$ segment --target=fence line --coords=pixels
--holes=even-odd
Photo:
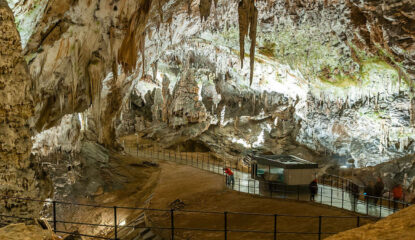
[[[373,219],[369,216],[311,216],[299,215],[277,214],[269,214],[246,212],[229,212],[189,210],[171,209],[137,208],[133,207],[96,205],[83,204],[72,202],[67,202],[51,200],[42,200],[26,198],[22,198],[7,196],[0,196],[1,200],[8,199],[16,199],[20,200],[42,202],[47,204],[53,203],[52,214],[52,219],[46,220],[53,225],[53,232],[60,233],[69,234],[91,238],[99,239],[120,240],[118,234],[119,230],[128,228],[131,229],[143,229],[166,230],[171,231],[170,238],[173,240],[176,236],[175,231],[191,231],[214,232],[222,232],[225,240],[228,238],[228,233],[246,233],[269,234],[273,234],[273,239],[277,239],[277,234],[315,235],[319,240],[324,235],[331,235],[339,232],[326,232],[322,231],[323,225],[323,219],[327,218],[330,219],[336,218],[341,219],[354,219],[357,223],[356,227],[360,227],[361,219]],[[81,207],[89,207],[109,209],[113,209],[113,224],[101,224],[80,222],[66,221],[58,219],[57,208],[60,205],[71,205]],[[161,226],[157,227],[151,226],[120,225],[117,211],[121,209],[140,210],[147,212],[162,212],[169,213],[170,226]],[[176,227],[177,220],[175,220],[175,215],[182,213],[209,214],[223,215],[224,223],[223,228],[207,228],[185,227]],[[230,215],[239,215],[269,217],[273,217],[274,220],[271,227],[272,231],[257,230],[234,228],[229,227],[231,222],[229,218]],[[314,232],[306,232],[284,231],[278,229],[277,220],[282,217],[289,217],[296,218],[297,223],[299,218],[304,219],[318,219],[318,226]],[[106,229],[110,232],[114,232],[113,237],[93,235],[91,234],[69,232],[58,228],[58,223],[63,224],[78,225],[92,227],[102,227]],[[20,218],[26,220],[32,220],[29,218],[20,217],[16,216],[0,215],[0,219],[7,218]]]
[[[228,167],[238,172],[243,177],[235,177],[236,187],[230,187],[234,190],[268,197],[290,198],[289,193],[296,195],[290,199],[301,200],[310,200],[302,196],[306,192],[298,186],[293,190],[287,190],[287,185],[279,183],[275,183],[254,179],[250,179],[251,167],[249,163],[237,163],[229,161],[221,161],[211,157],[210,152],[202,153],[197,153],[180,152],[158,148],[145,148],[138,145],[133,145],[133,148],[126,148],[128,152],[132,153],[138,156],[149,158],[152,160],[166,160],[191,166],[219,174],[224,175],[223,168]],[[359,213],[381,218],[389,215],[403,208],[410,206],[408,202],[392,200],[390,194],[388,198],[364,195],[360,193],[355,195],[355,199],[350,197],[351,194],[347,187],[353,184],[360,189],[363,187],[354,184],[351,180],[337,176],[324,174],[318,178],[320,202],[319,203],[348,210]],[[266,192],[260,191],[260,185],[269,185],[272,189]],[[335,195],[340,195],[341,192],[341,198],[337,198]],[[247,185],[241,184],[241,181],[247,183]],[[327,191],[331,192],[328,195]]]
[[[42,200],[26,198],[21,198],[9,196],[0,196],[0,200],[11,199],[17,199],[23,201],[31,201],[42,202],[46,205],[51,205],[51,209],[50,218],[46,220],[52,225],[55,233],[71,234],[96,239],[120,240],[119,236],[119,232],[124,229],[150,229],[170,232],[169,237],[173,240],[179,231],[189,231],[214,232],[223,233],[223,238],[226,240],[229,233],[244,233],[265,234],[270,235],[274,239],[285,234],[290,235],[301,235],[314,237],[320,240],[324,236],[338,233],[331,231],[324,231],[324,219],[352,219],[355,223],[354,227],[358,227],[362,225],[362,220],[375,219],[370,216],[307,216],[276,214],[269,214],[242,212],[227,212],[169,209],[141,208],[136,207],[120,206],[112,206],[85,204],[55,200]],[[267,184],[257,180],[249,179],[250,166],[234,164],[226,161],[224,162],[211,157],[210,154],[196,154],[196,160],[193,154],[177,154],[172,151],[156,151],[148,149],[147,151],[143,151],[145,156],[153,160],[168,160],[193,166],[225,176],[223,172],[223,167],[231,167],[238,170],[240,175],[237,179],[239,192],[241,188],[247,187],[248,193],[265,196],[260,192],[260,184]],[[71,221],[60,219],[58,207],[73,206],[79,209],[83,207],[101,208],[112,211],[108,217],[110,222],[92,223]],[[128,223],[121,225],[122,217],[121,210],[140,210],[146,213],[163,213],[168,214],[169,222],[168,226],[144,226],[132,225]],[[223,217],[223,226],[219,228],[182,227],[177,224],[181,222],[177,218],[178,214],[212,214]],[[253,217],[267,217],[272,219],[269,230],[253,229],[242,229],[238,227],[231,226],[232,221],[229,217],[235,215]],[[281,229],[281,222],[286,224],[287,218],[295,218],[293,225],[301,219],[308,220],[314,219],[318,223],[315,227],[315,231],[300,232]],[[58,227],[63,224],[90,227],[95,229],[98,228],[109,234],[100,235],[81,233],[72,233]],[[295,194],[296,200],[304,200],[300,197],[304,197],[299,190],[295,191],[287,190],[286,187],[281,190],[276,189],[270,191],[271,197],[280,197],[289,198],[290,194]],[[319,196],[322,204],[328,198],[327,191],[330,190],[330,199],[332,207],[337,198],[333,194],[333,186],[329,187],[322,184],[319,189],[321,191]],[[3,214],[0,217],[2,223],[7,222],[7,218],[19,219],[29,221],[29,218]],[[144,156],[137,146],[136,153],[137,156]],[[349,230],[346,225],[336,227],[345,227],[341,231]],[[227,186],[235,190],[235,186]],[[275,194],[282,191],[284,194]]]

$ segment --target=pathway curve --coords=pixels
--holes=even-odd
[[[217,160],[211,156],[208,152],[204,153],[186,153],[167,150],[150,148],[139,150],[136,148],[130,148],[126,147],[125,150],[129,154],[148,159],[153,162],[161,160],[170,161],[191,166],[218,174],[224,176],[224,183],[226,182],[223,167],[230,167],[234,173],[236,183],[232,186],[228,185],[229,188],[240,192],[274,198],[282,198],[305,201],[310,201],[309,193],[303,189],[287,189],[283,186],[280,190],[265,191],[263,186],[264,182],[251,178],[249,166],[241,166]],[[380,198],[377,205],[370,203],[374,200],[365,201],[363,195],[356,203],[355,207],[352,206],[352,198],[348,191],[346,191],[343,182],[335,184],[331,180],[331,187],[324,179],[320,181],[318,193],[315,197],[315,202],[318,203],[356,212],[362,214],[380,218],[388,216],[392,214],[396,211],[405,207],[410,206],[407,203],[399,202],[396,210],[393,207],[393,202],[385,198]]]

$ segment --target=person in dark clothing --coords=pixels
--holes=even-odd
[[[377,181],[374,187],[374,197],[375,195],[374,201],[374,205],[376,205],[379,200],[383,195],[384,189],[384,184],[381,178],[379,177],[378,176]]]
[[[310,196],[310,201],[315,201],[315,196],[318,192],[318,188],[317,179],[315,179],[309,184]]]
[[[366,186],[365,185],[364,192],[365,200],[366,204],[369,204],[373,198],[374,194],[374,185],[372,181],[368,183],[370,184]]]
[[[349,182],[347,188],[348,193],[349,191],[349,196],[351,204],[351,211],[356,211],[356,208],[359,196],[359,189],[358,185],[355,184],[351,182]]]

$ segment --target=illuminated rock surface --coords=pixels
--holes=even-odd
[[[48,174],[56,181],[59,176],[35,168],[33,163],[58,153],[67,156],[79,154],[92,141],[111,149],[120,150],[121,143],[116,140],[120,136],[138,133],[142,138],[158,142],[161,147],[174,148],[189,145],[201,145],[223,159],[237,160],[252,150],[277,154],[294,154],[312,160],[343,165],[351,158],[357,167],[372,166],[415,154],[415,102],[414,97],[415,63],[415,3],[410,0],[361,1],[353,0],[338,1],[324,0],[291,1],[279,0],[256,1],[255,8],[251,1],[224,0],[212,1],[151,0],[89,1],[59,0],[0,0],[0,87],[1,91],[0,176],[6,183],[2,193],[44,198],[52,196]],[[410,173],[413,163],[412,157],[398,170],[391,168],[392,180],[403,182],[397,171]],[[78,160],[67,157],[64,164],[78,166]],[[413,188],[413,178],[407,177],[405,188]],[[23,212],[30,212],[37,206],[20,207]],[[10,208],[14,205],[9,202],[3,204]],[[30,148],[36,157],[30,158]]]

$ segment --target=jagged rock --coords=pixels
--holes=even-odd
[[[20,36],[16,28],[13,14],[6,1],[0,0],[0,89],[0,174],[0,178],[2,183],[0,189],[0,195],[7,196],[32,198],[37,199],[46,197],[50,194],[45,175],[40,170],[30,157],[30,153],[32,145],[31,139],[32,133],[30,130],[29,119],[32,115],[34,110],[34,104],[32,95],[31,80],[26,62],[21,54]],[[40,213],[41,203],[11,199],[5,199],[0,202],[1,213],[7,215],[11,215],[23,217],[38,217]],[[5,222],[15,222],[19,219],[9,218]]]
[[[2,228],[0,228],[0,239],[15,240],[56,240],[61,239],[54,235],[52,231],[42,229],[40,226],[36,225],[26,225],[22,223],[18,223],[20,224],[12,224]]]
[[[176,86],[173,92],[172,96],[171,105],[168,112],[169,125],[175,128],[187,125],[188,124],[199,123],[203,122],[207,120],[206,110],[203,104],[200,102],[198,93],[199,89],[193,75],[191,71],[187,71],[183,76]]]

